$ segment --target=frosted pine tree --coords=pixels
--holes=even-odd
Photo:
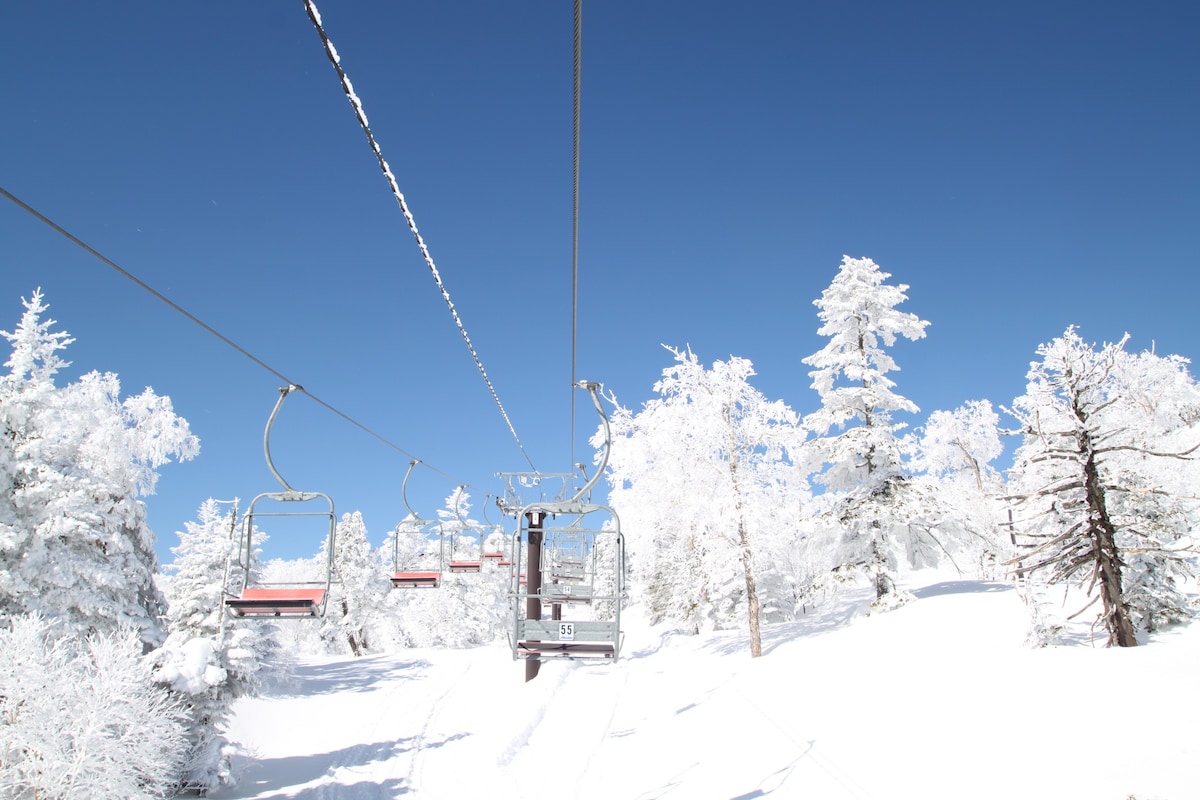
[[[338,580],[332,587],[321,636],[335,652],[341,652],[343,643],[355,657],[364,655],[372,649],[375,635],[385,620],[385,597],[390,590],[390,584],[368,540],[366,527],[360,512],[344,514],[337,524],[335,536],[334,569]],[[326,557],[323,549],[320,557]]]
[[[894,391],[895,384],[887,375],[899,368],[885,348],[893,346],[899,336],[912,340],[923,338],[929,323],[895,308],[906,300],[908,285],[884,283],[889,276],[872,259],[844,257],[837,276],[815,303],[822,324],[817,333],[830,339],[823,349],[801,361],[811,367],[812,386],[820,396],[823,407],[806,418],[805,425],[819,437],[811,442],[814,459],[825,465],[816,480],[827,487],[831,505],[825,513],[826,528],[834,537],[829,567],[839,574],[863,571],[874,584],[877,607],[883,608],[908,599],[896,590],[895,575],[902,563],[936,560],[936,545],[922,532],[928,530],[923,503],[906,490],[909,481],[903,466],[908,446],[899,433],[905,426],[892,420],[896,412],[917,413],[919,407]]]
[[[25,610],[26,597],[31,591],[27,578],[20,573],[20,566],[27,552],[37,546],[34,529],[28,524],[28,503],[19,496],[37,470],[35,453],[18,452],[23,445],[41,440],[36,425],[36,410],[49,406],[51,397],[56,390],[54,379],[56,372],[70,364],[58,354],[74,341],[65,331],[52,331],[57,320],[41,318],[47,308],[39,288],[28,301],[22,300],[26,310],[13,332],[0,331],[12,346],[12,353],[3,366],[10,368],[8,374],[0,376],[0,479],[4,490],[0,496],[0,617],[18,614]]]
[[[151,389],[122,401],[116,374],[92,372],[61,388],[54,385],[55,374],[66,363],[57,354],[71,339],[49,330],[54,321],[41,319],[46,308],[39,290],[25,305],[24,315],[14,332],[0,332],[13,345],[8,374],[0,377],[0,447],[7,451],[0,461],[11,489],[0,525],[0,616],[32,611],[62,619],[77,632],[114,630],[126,624],[138,627],[148,645],[159,642],[164,602],[152,579],[157,569],[153,534],[146,522],[144,506],[136,497],[153,493],[159,467],[175,458],[188,460],[198,452],[198,443],[184,420],[174,414],[169,398],[156,396]]]
[[[769,401],[748,383],[754,372],[751,361],[735,357],[706,369],[690,349],[672,351],[676,362],[653,387],[662,396],[647,403],[638,415],[616,412],[612,423],[614,444],[609,464],[610,502],[629,523],[629,541],[638,580],[645,585],[653,617],[689,623],[693,628],[726,626],[739,616],[748,621],[752,656],[761,655],[761,607],[758,582],[762,550],[768,548],[772,529],[760,526],[763,507],[786,504],[807,495],[807,486],[788,458],[804,439],[795,413],[780,401]]]
[[[217,500],[209,499],[199,507],[197,522],[187,522],[176,547],[172,548],[175,559],[163,570],[170,576],[167,585],[169,632],[165,644],[151,655],[156,680],[170,687],[180,697],[188,716],[188,749],[180,781],[181,788],[202,793],[233,782],[224,730],[230,718],[232,704],[237,698],[255,693],[267,677],[277,673],[278,648],[269,634],[271,626],[263,621],[240,619],[227,614],[224,605],[224,587],[237,580],[237,549],[241,542],[235,502],[232,508],[224,511]]]
[[[1177,580],[1187,577],[1196,552],[1190,533],[1197,522],[1193,488],[1197,473],[1193,456],[1200,441],[1200,395],[1181,358],[1162,358],[1150,353],[1133,356],[1123,349],[1128,338],[1099,348],[1086,344],[1072,326],[1061,337],[1037,348],[1041,360],[1030,367],[1026,392],[1007,410],[1020,424],[1023,441],[1015,456],[1010,487],[1015,516],[1013,528],[1022,547],[1015,566],[1032,580],[1083,587],[1090,599],[1101,602],[1099,620],[1108,635],[1108,645],[1136,646],[1138,626],[1148,629],[1186,612]]]

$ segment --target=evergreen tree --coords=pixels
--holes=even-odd
[[[887,375],[899,368],[886,350],[901,336],[911,340],[923,338],[928,322],[895,308],[907,299],[908,286],[884,283],[889,276],[869,258],[855,259],[845,255],[837,275],[815,304],[822,324],[817,333],[830,339],[822,349],[802,361],[815,369],[809,373],[823,406],[805,419],[806,426],[820,437],[810,442],[815,461],[826,465],[816,480],[829,489],[826,529],[835,535],[831,568],[838,573],[863,569],[874,584],[877,608],[906,601],[896,590],[895,573],[903,561],[911,564],[936,559],[936,546],[921,532],[930,530],[928,522],[919,520],[927,506],[912,494],[903,464],[909,445],[899,434],[905,424],[892,421],[895,412],[917,413],[917,405],[893,391],[895,384]],[[842,432],[828,436],[835,426]]]
[[[1200,395],[1182,359],[1145,353],[1135,357],[1123,350],[1128,337],[1098,349],[1085,343],[1072,326],[1059,338],[1038,348],[1041,361],[1031,365],[1026,392],[1006,411],[1018,420],[1024,438],[1015,456],[1010,484],[1019,544],[1026,545],[1017,559],[1017,569],[1052,584],[1085,586],[1089,597],[1101,601],[1101,619],[1111,645],[1136,646],[1138,622],[1145,628],[1184,613],[1184,599],[1176,580],[1189,575],[1188,562],[1195,554],[1186,535],[1197,521],[1192,497],[1196,470],[1191,457],[1199,437]]]
[[[332,588],[321,637],[331,643],[335,640],[343,642],[354,656],[364,655],[372,649],[373,632],[378,628],[384,618],[385,598],[391,586],[368,540],[367,531],[360,512],[343,514],[337,525],[334,569],[338,579]],[[320,557],[325,557],[324,546]]]
[[[164,602],[152,579],[157,569],[154,540],[138,495],[153,493],[158,468],[174,458],[189,459],[199,451],[185,421],[174,414],[169,398],[156,396],[151,389],[122,401],[117,375],[93,372],[61,388],[54,386],[55,373],[67,363],[57,355],[72,339],[49,329],[55,321],[41,319],[47,308],[39,290],[25,304],[25,312],[15,332],[0,331],[13,346],[8,373],[0,378],[0,475],[8,489],[0,519],[0,617],[32,611],[63,620],[78,633],[115,630],[125,625],[137,626],[148,645],[159,643]]]
[[[210,498],[199,508],[197,521],[185,523],[185,530],[179,533],[179,544],[171,550],[176,559],[166,566],[169,632],[165,644],[151,655],[156,680],[170,687],[180,697],[188,716],[188,753],[180,779],[181,788],[203,792],[233,783],[224,731],[235,699],[256,693],[266,677],[276,672],[277,647],[270,636],[270,623],[233,617],[224,609],[224,590],[237,579],[237,552],[240,542],[236,506],[224,513],[217,501]]]

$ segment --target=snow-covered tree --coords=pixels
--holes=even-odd
[[[760,613],[762,608],[757,577],[770,529],[761,527],[764,508],[792,503],[797,512],[808,487],[788,458],[804,439],[795,413],[781,401],[769,401],[748,383],[755,373],[750,360],[734,357],[706,369],[691,350],[669,349],[676,361],[653,387],[660,397],[647,403],[637,415],[618,407],[611,422],[613,445],[609,461],[610,503],[625,521],[635,581],[643,586],[653,618],[681,621],[698,630],[702,627],[724,627],[742,612],[749,623],[752,656],[761,655]]]
[[[152,682],[142,653],[141,632],[130,627],[78,636],[61,621],[49,621],[35,614],[6,617],[0,624],[0,797],[21,800],[89,800],[104,798],[147,800],[172,796],[185,746],[180,713],[166,691]]]
[[[999,417],[988,400],[972,401],[953,411],[935,411],[916,432],[914,454],[909,466],[918,473],[913,480],[919,485],[923,483],[943,513],[938,528],[943,534],[940,538],[943,551],[962,569],[969,565],[960,563],[960,556],[967,556],[981,577],[995,577],[1007,548],[999,530],[1003,515],[1000,498],[1004,489],[1003,477],[991,464],[1003,451],[998,424]]]
[[[814,458],[826,466],[816,480],[830,492],[826,528],[835,535],[831,568],[838,572],[863,570],[874,583],[877,607],[885,607],[906,599],[896,591],[895,574],[901,563],[934,558],[935,547],[925,534],[930,526],[917,522],[926,504],[909,496],[905,469],[906,441],[898,434],[905,424],[892,421],[895,412],[917,413],[917,405],[893,391],[895,384],[887,375],[899,368],[885,348],[893,346],[900,336],[913,341],[924,337],[928,322],[895,308],[907,299],[907,285],[884,283],[889,276],[872,259],[844,257],[837,275],[815,304],[822,324],[817,333],[830,339],[822,349],[801,361],[811,367],[812,386],[821,397],[822,407],[806,418],[805,425],[819,437],[810,443]],[[835,427],[842,432],[828,436]]]
[[[361,656],[371,650],[375,632],[386,617],[385,598],[391,588],[388,579],[381,567],[378,556],[369,543],[366,527],[360,511],[344,514],[337,524],[335,536],[334,569],[338,580],[332,585],[321,637],[339,650],[335,642],[344,644],[354,656]],[[322,548],[321,557],[326,555]]]
[[[481,560],[480,540],[486,533],[486,526],[470,517],[470,496],[464,487],[458,487],[446,498],[444,508],[437,510],[445,549],[436,542],[419,537],[414,541],[412,534],[415,524],[410,519],[398,526],[402,549],[417,558],[401,566],[406,570],[424,565],[417,551],[424,551],[427,557],[440,553],[444,555],[440,585],[437,589],[404,589],[392,591],[387,600],[398,626],[398,639],[404,646],[423,647],[438,646],[465,647],[492,642],[506,630],[508,623],[508,570],[484,562],[478,572],[456,573],[447,570],[453,550],[459,560]],[[381,553],[381,558],[391,558],[391,552]]]
[[[1124,527],[1120,541],[1124,547],[1123,587],[1136,627],[1151,633],[1170,623],[1182,621],[1195,613],[1195,604],[1186,596],[1182,585],[1193,576],[1200,545],[1194,533],[1200,525],[1196,486],[1200,484],[1200,461],[1194,448],[1200,439],[1200,387],[1188,371],[1188,360],[1176,355],[1161,357],[1152,352],[1141,352],[1122,359],[1123,399],[1150,421],[1157,450],[1155,455],[1142,454],[1123,467],[1122,480],[1128,475],[1143,488],[1112,493],[1113,508]]]
[[[278,649],[270,635],[270,623],[233,617],[226,612],[223,601],[226,587],[237,580],[237,550],[241,542],[235,500],[232,508],[224,512],[218,501],[210,498],[199,507],[197,522],[187,522],[176,547],[171,549],[176,559],[166,566],[169,632],[165,644],[151,655],[156,680],[170,687],[180,697],[188,717],[188,751],[180,779],[181,788],[203,792],[233,783],[224,731],[236,698],[255,693],[267,677],[277,672]]]
[[[160,642],[164,600],[152,581],[157,568],[153,534],[138,496],[153,493],[159,467],[175,458],[188,460],[198,452],[198,441],[189,431],[186,421],[174,414],[169,398],[156,396],[151,389],[122,401],[116,374],[92,372],[65,386],[56,388],[53,377],[65,363],[58,354],[71,340],[66,334],[51,331],[54,320],[42,320],[47,307],[39,290],[25,304],[25,312],[14,332],[0,331],[14,349],[0,378],[0,478],[6,483],[0,525],[0,617],[32,611],[63,620],[78,632],[114,630],[128,624],[138,627],[148,645]]]
[[[1190,533],[1197,522],[1194,497],[1196,467],[1192,457],[1200,440],[1200,395],[1183,359],[1146,353],[1131,356],[1124,348],[1129,336],[1099,348],[1086,344],[1072,326],[1061,337],[1037,348],[1041,361],[1031,364],[1026,392],[1006,411],[1018,421],[1024,439],[1015,456],[1009,488],[1015,508],[1014,530],[1025,547],[1017,559],[1018,570],[1050,583],[1083,586],[1092,602],[1099,600],[1109,645],[1136,646],[1138,626],[1153,628],[1158,622],[1184,614],[1184,599],[1178,585],[1196,552]]]
[[[934,411],[920,430],[915,467],[921,470],[939,477],[967,478],[981,494],[994,494],[1003,486],[1002,476],[989,464],[1003,453],[999,427],[999,417],[988,400],[970,401],[954,411]]]

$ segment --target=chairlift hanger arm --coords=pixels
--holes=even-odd
[[[473,527],[463,518],[461,511],[462,494],[466,488],[466,484],[460,484],[455,493],[455,515],[463,530]]]
[[[601,419],[604,431],[604,449],[601,462],[596,472],[571,500],[572,504],[579,502],[586,497],[590,497],[591,490],[604,473],[608,462],[611,448],[611,431],[609,421],[603,409],[598,392],[600,384],[584,380],[580,380],[576,385],[579,388],[587,390]]]
[[[419,522],[423,524],[425,521],[420,518],[411,507],[407,498],[407,485],[409,480],[416,465],[422,462],[418,459],[414,459],[409,462],[408,469],[402,484],[402,500],[409,513],[409,518],[415,522]]]
[[[288,493],[296,492],[283,478],[274,466],[270,451],[270,435],[274,422],[285,399],[293,391],[303,391],[302,387],[290,383],[288,386],[279,388],[280,395],[270,415],[264,431],[264,453],[267,465],[270,471]]]

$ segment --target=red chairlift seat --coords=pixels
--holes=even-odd
[[[449,570],[453,573],[477,573],[481,571],[481,561],[451,561],[449,564]]]
[[[227,597],[224,604],[237,616],[252,617],[294,617],[319,616],[324,604],[326,588],[307,588],[288,587],[284,588],[244,588],[238,597]]]
[[[438,588],[440,581],[440,573],[435,571],[428,572],[398,572],[393,574],[390,579],[394,588]]]

